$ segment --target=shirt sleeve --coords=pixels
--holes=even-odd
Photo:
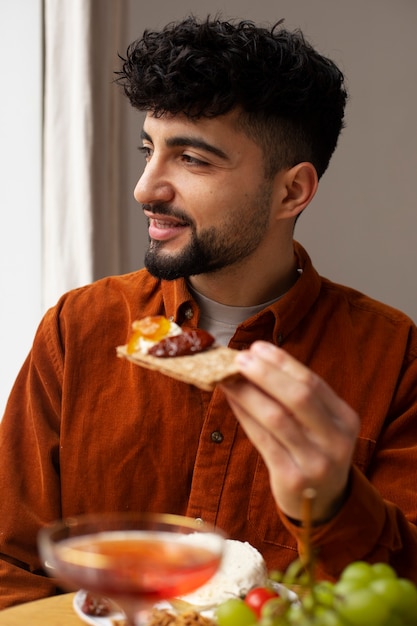
[[[62,375],[62,357],[58,337],[56,312],[52,310],[47,313],[36,334],[32,349],[23,366],[12,389],[0,427],[0,517],[1,521],[0,544],[0,609],[13,605],[49,595],[55,592],[55,584],[44,573],[38,552],[37,537],[40,528],[47,523],[60,517],[59,442],[59,423]]]
[[[373,453],[367,467],[359,469],[356,465],[352,465],[349,496],[338,514],[330,521],[313,529],[312,542],[316,550],[318,576],[335,580],[347,564],[357,560],[390,563],[399,575],[417,582],[417,486],[416,477],[417,443],[417,361],[414,357],[404,369],[393,400],[390,413],[387,417],[378,437],[373,443]],[[302,546],[303,530],[281,514],[282,522],[297,540],[300,550]]]

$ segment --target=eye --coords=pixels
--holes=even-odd
[[[144,156],[146,161],[148,161],[151,157],[153,153],[153,150],[148,146],[139,146],[138,149]]]
[[[210,164],[205,161],[185,153],[184,152],[181,156],[182,160],[188,164],[192,165],[203,166],[207,166]]]

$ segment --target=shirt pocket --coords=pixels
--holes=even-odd
[[[293,551],[297,551],[297,545],[296,541],[283,525],[277,511],[277,507],[270,488],[269,475],[267,468],[261,457],[258,458],[250,493],[248,512],[248,522],[251,527],[253,533],[257,535],[260,544],[268,544]],[[265,550],[260,549],[263,554],[269,550],[265,545]]]
[[[365,474],[369,466],[375,449],[376,441],[363,437],[358,437],[354,451],[353,456],[353,464],[357,466],[360,471]]]
[[[297,544],[295,538],[290,534],[281,521],[270,488],[268,471],[261,457],[258,457],[249,499],[248,516],[248,522],[261,543],[274,545],[281,548],[297,551]],[[361,437],[357,439],[352,461],[365,475],[372,458],[375,447],[375,441]]]

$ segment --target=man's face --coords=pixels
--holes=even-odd
[[[153,275],[166,280],[219,271],[226,267],[239,263],[255,252],[268,230],[270,215],[271,181],[265,181],[262,150],[242,132],[238,130],[234,113],[212,119],[204,119],[193,122],[182,116],[164,116],[158,119],[148,114],[145,121],[142,136],[146,165],[145,170],[135,189],[135,199],[143,205],[144,214],[148,217],[150,244],[145,257],[145,265]]]

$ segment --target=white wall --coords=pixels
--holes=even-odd
[[[41,316],[41,287],[40,266],[41,244],[40,198],[41,188],[41,94],[42,87],[41,58],[42,35],[41,30],[41,0],[22,0],[14,1],[0,0],[0,56],[2,64],[0,110],[0,292],[1,296],[0,317],[0,418],[13,381],[30,347],[34,332]]]

